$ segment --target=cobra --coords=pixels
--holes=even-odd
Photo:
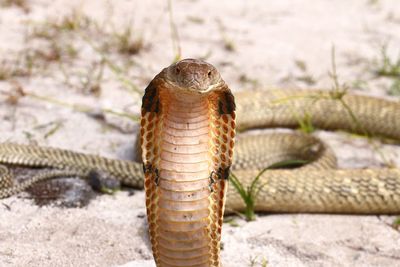
[[[199,60],[188,59],[176,63],[165,69],[152,80],[143,97],[141,129],[140,136],[142,147],[143,168],[145,175],[146,203],[151,241],[157,266],[220,266],[220,230],[225,198],[226,202],[225,213],[243,210],[245,206],[239,194],[227,182],[229,170],[233,171],[246,188],[260,170],[275,162],[295,158],[312,162],[296,170],[270,170],[261,175],[259,182],[260,190],[255,200],[255,211],[272,212],[312,212],[370,214],[400,214],[400,170],[396,168],[349,170],[335,170],[336,160],[330,148],[311,135],[278,133],[266,135],[238,136],[235,146],[235,156],[232,155],[235,136],[234,125],[240,132],[253,128],[276,127],[298,127],[299,118],[308,117],[313,126],[324,129],[340,129],[372,136],[377,135],[400,140],[400,103],[366,96],[347,94],[336,96],[327,91],[307,90],[277,90],[237,93],[235,97],[237,118],[235,124],[235,107],[232,95],[216,69],[211,65]],[[0,166],[0,199],[20,192],[36,182],[58,176],[78,175],[84,177],[92,170],[105,171],[132,187],[143,188],[143,176],[142,165],[135,162],[116,160],[64,150],[9,143],[1,143],[0,148],[0,163],[34,166],[46,166],[63,169],[39,174],[20,184],[15,184],[7,168]]]
[[[146,205],[150,236],[154,258],[158,266],[220,266],[220,250],[221,230],[225,204],[228,178],[232,162],[235,133],[235,106],[234,97],[216,69],[206,62],[190,59],[181,61],[165,69],[153,79],[146,89],[142,102],[142,115],[140,136],[145,179]]]

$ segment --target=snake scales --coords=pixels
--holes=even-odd
[[[347,213],[400,213],[400,169],[333,170],[336,162],[331,150],[313,136],[299,134],[273,134],[237,138],[231,169],[245,186],[249,185],[258,172],[265,167],[275,162],[288,159],[297,158],[313,161],[297,171],[285,170],[269,170],[260,177],[261,190],[256,199],[256,210],[276,212],[324,212]],[[336,98],[332,93],[324,91],[271,90],[266,92],[244,92],[236,94],[236,126],[239,131],[255,128],[272,127],[298,127],[300,119],[308,118],[313,126],[324,129],[341,129],[373,136],[377,135],[400,140],[400,103],[364,96],[345,94]],[[36,166],[49,166],[64,170],[55,170],[48,174],[40,174],[21,184],[14,185],[7,169],[0,166],[0,198],[4,198],[21,191],[35,182],[54,176],[86,175],[92,170],[99,170],[107,172],[120,179],[124,184],[138,188],[143,188],[143,173],[141,164],[127,161],[114,160],[58,149],[3,143],[0,147],[0,163]],[[187,249],[187,245],[196,246],[194,242],[185,241],[186,248],[179,247],[179,239],[173,245],[168,238],[172,238],[168,227],[178,227],[167,221],[159,230],[155,216],[160,213],[153,206],[149,210],[150,230],[157,263],[197,266],[201,263],[209,263],[213,266],[219,266],[219,238],[220,216],[223,210],[222,206],[216,207],[219,215],[211,220],[214,225],[206,236],[211,236],[216,242],[208,246],[201,246],[197,249]],[[144,168],[148,182],[147,199],[158,198],[154,191],[171,186],[163,180],[170,178],[159,172],[163,167],[145,164]],[[208,77],[209,70],[215,71],[210,77],[220,77],[217,71],[210,65],[194,60],[180,62],[193,63],[196,71],[190,74],[187,68],[180,68],[180,75],[187,74],[202,85]],[[170,97],[176,112],[186,120],[194,118],[189,111],[185,114],[181,109],[190,107],[200,115],[203,102],[195,107],[190,95],[177,100],[170,95],[160,97],[158,101],[163,102],[166,97]],[[220,178],[226,174],[218,172],[218,167],[213,176],[207,177],[207,182],[199,187],[210,193],[220,192],[218,198],[211,201],[223,202],[225,187]],[[225,211],[244,210],[244,204],[237,192],[229,186]],[[166,112],[167,104],[156,105],[154,99],[157,94],[153,92],[151,96],[144,97],[144,115],[148,112]],[[158,77],[156,89],[178,75],[164,70]],[[214,103],[214,111],[230,115],[229,122],[234,116],[226,96],[226,102],[220,107]],[[230,166],[229,147],[224,161],[216,158],[217,164],[225,163],[223,170]],[[154,155],[146,155],[146,142],[144,142],[143,158],[149,163],[155,162]],[[200,218],[207,217],[210,213],[192,212],[190,216]],[[165,199],[157,203],[164,207],[175,207]],[[162,217],[174,218],[175,214],[163,212]],[[157,240],[157,232],[161,231],[164,238]],[[175,233],[175,239],[186,237]],[[208,137],[201,131],[196,136]],[[176,64],[167,69],[176,71]],[[204,153],[205,159],[210,160],[210,155]],[[142,136],[153,130],[149,127],[149,131],[142,132]],[[141,127],[149,125],[146,120]],[[190,135],[190,130],[182,134]],[[209,258],[205,262],[203,255]],[[182,228],[183,232],[191,229]],[[159,153],[156,160],[161,158]],[[147,147],[154,147],[154,143]]]

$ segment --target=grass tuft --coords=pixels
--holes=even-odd
[[[6,98],[5,102],[9,104],[14,106],[18,104],[20,99],[25,96],[25,93],[22,86],[16,81],[11,81],[10,83],[11,87],[11,90],[7,92],[0,92],[5,95],[6,95]]]
[[[300,75],[296,77],[297,80],[305,83],[308,85],[315,85],[316,83],[316,81],[313,76],[309,73],[308,68],[305,62],[301,60],[295,60],[295,64],[301,73]]]
[[[0,0],[0,6],[5,7],[10,7],[14,6],[19,8],[26,13],[28,13],[30,12],[30,8],[27,0]]]
[[[133,33],[132,27],[130,26],[126,26],[123,30],[123,31],[119,33],[115,33],[116,42],[116,46],[119,52],[123,54],[133,55],[137,54],[143,49],[144,45],[144,44],[143,40],[141,36],[135,36]]]
[[[387,92],[390,95],[396,96],[400,95],[400,54],[394,59],[389,56],[388,49],[388,45],[386,44],[381,47],[380,55],[379,59],[375,60],[374,64],[375,66],[373,70],[376,76],[389,78],[393,81]]]
[[[245,85],[249,85],[253,88],[255,89],[255,88],[259,87],[260,83],[257,79],[249,77],[249,76],[244,73],[239,76],[239,82],[243,83]]]
[[[244,202],[246,207],[245,208],[244,214],[247,221],[254,221],[255,219],[255,210],[254,212],[255,205],[255,201],[258,194],[262,187],[258,185],[258,183],[260,176],[269,168],[265,168],[260,172],[258,174],[252,181],[250,185],[246,188],[244,188],[244,186],[236,176],[232,173],[231,172],[230,179],[230,180],[232,184],[239,194]]]
[[[400,55],[395,59],[390,58],[388,54],[388,49],[386,44],[381,47],[381,54],[380,58],[377,62],[375,71],[374,71],[377,76],[381,76],[393,78],[400,79]]]
[[[247,221],[254,221],[256,217],[254,208],[255,210],[256,199],[261,189],[263,188],[264,184],[259,185],[259,180],[262,175],[268,170],[272,169],[285,168],[289,168],[298,167],[307,163],[309,161],[299,160],[287,160],[289,161],[284,161],[276,163],[260,171],[254,178],[251,183],[247,188],[243,185],[235,174],[231,173],[230,180],[232,184],[241,197],[245,204],[244,216]]]
[[[267,259],[263,256],[262,256],[260,261],[258,260],[258,256],[252,256],[251,255],[250,260],[249,266],[252,267],[258,266],[265,267],[266,267],[268,263]]]
[[[330,94],[331,99],[339,101],[351,118],[354,124],[353,130],[358,133],[367,138],[373,146],[375,152],[379,154],[386,166],[392,166],[393,164],[386,157],[380,149],[376,144],[372,142],[373,135],[363,126],[353,111],[349,106],[344,100],[343,97],[348,93],[349,87],[345,84],[340,84],[336,70],[335,55],[335,50],[332,46],[332,72],[329,73],[333,81],[333,87]]]
[[[345,83],[341,84],[340,84],[338,76],[336,69],[335,48],[334,45],[332,48],[331,55],[332,71],[328,73],[333,82],[333,86],[331,91],[330,93],[330,97],[334,100],[335,100],[339,101],[341,105],[345,108],[355,125],[354,126],[354,130],[369,138],[371,137],[371,135],[363,126],[360,122],[357,117],[348,105],[344,100],[343,98],[348,92],[349,88]]]
[[[306,111],[303,117],[298,117],[297,114],[293,114],[295,115],[297,120],[300,127],[300,131],[301,131],[306,134],[310,134],[316,131],[316,128],[313,126],[312,121],[312,117],[310,113]]]
[[[12,60],[4,59],[0,60],[0,80],[7,80],[11,78],[20,77],[26,77],[31,75],[31,68],[26,63],[23,59],[18,57],[16,60]]]
[[[59,31],[69,32],[87,29],[91,23],[91,19],[86,15],[76,9],[73,9],[70,13],[62,17],[60,21],[56,21],[52,23],[51,27]]]

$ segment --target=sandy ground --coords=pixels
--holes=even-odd
[[[131,120],[108,114],[100,121],[83,113],[55,103],[15,95],[16,81],[26,92],[61,100],[66,103],[86,105],[97,111],[101,108],[137,113],[141,97],[134,89],[142,90],[155,74],[172,62],[176,54],[172,37],[167,1],[39,1],[27,1],[26,7],[4,5],[0,10],[0,73],[17,58],[34,52],[34,66],[31,75],[8,75],[0,84],[0,140],[48,145],[123,159],[132,159],[133,144],[137,127]],[[400,5],[398,1],[328,1],[287,0],[283,1],[211,1],[181,0],[172,2],[173,20],[178,30],[182,57],[205,58],[219,68],[224,78],[234,91],[274,87],[306,87],[331,88],[332,82],[328,74],[331,69],[331,49],[335,47],[337,68],[341,81],[362,93],[386,97],[393,80],[376,76],[374,72],[379,66],[381,45],[388,44],[388,56],[395,58],[400,51]],[[147,236],[143,192],[136,190],[132,196],[125,191],[112,195],[97,196],[87,207],[65,209],[52,206],[37,207],[25,194],[0,201],[0,266],[154,266]],[[255,222],[247,222],[236,218],[237,226],[225,224],[223,230],[223,266],[262,266],[265,261],[270,266],[400,266],[400,233],[390,226],[396,217],[384,216],[294,215],[259,215]],[[343,133],[316,132],[337,151],[340,166],[362,168],[393,162],[400,166],[400,150],[397,146],[375,143]],[[143,46],[137,55],[121,54],[118,50],[115,36],[128,26],[132,27],[134,40],[143,39]],[[59,26],[73,17],[80,21],[78,26]],[[100,69],[102,56],[106,58],[102,75]],[[104,44],[106,53],[100,52]],[[55,27],[61,35],[54,34]]]

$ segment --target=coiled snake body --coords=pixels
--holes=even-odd
[[[288,212],[375,213],[400,213],[400,169],[334,170],[336,161],[330,149],[313,136],[300,134],[278,134],[243,137],[238,138],[233,159],[233,150],[235,135],[235,124],[240,131],[252,128],[271,127],[296,127],[303,118],[309,119],[313,126],[326,129],[341,129],[373,136],[378,135],[400,140],[400,103],[351,94],[337,95],[322,91],[307,91],[273,90],[265,92],[245,92],[236,94],[236,107],[231,93],[215,68],[211,65],[202,61],[190,59],[181,61],[165,69],[155,77],[146,89],[143,99],[140,137],[141,141],[143,165],[127,161],[115,160],[63,150],[5,143],[0,144],[0,163],[36,166],[47,166],[64,169],[38,175],[23,183],[14,185],[7,169],[0,166],[0,198],[4,198],[23,190],[35,182],[57,176],[86,175],[93,170],[105,171],[120,179],[124,184],[138,188],[145,187],[150,237],[157,266],[220,266],[220,237],[225,198],[226,202],[225,212],[244,209],[244,204],[237,192],[230,186],[227,194],[229,172],[233,171],[246,188],[260,170],[275,162],[292,158],[308,160],[312,162],[297,170],[268,170],[259,179],[260,190],[255,201],[257,211]],[[235,123],[235,108],[237,116]],[[143,184],[143,170],[145,175]]]

